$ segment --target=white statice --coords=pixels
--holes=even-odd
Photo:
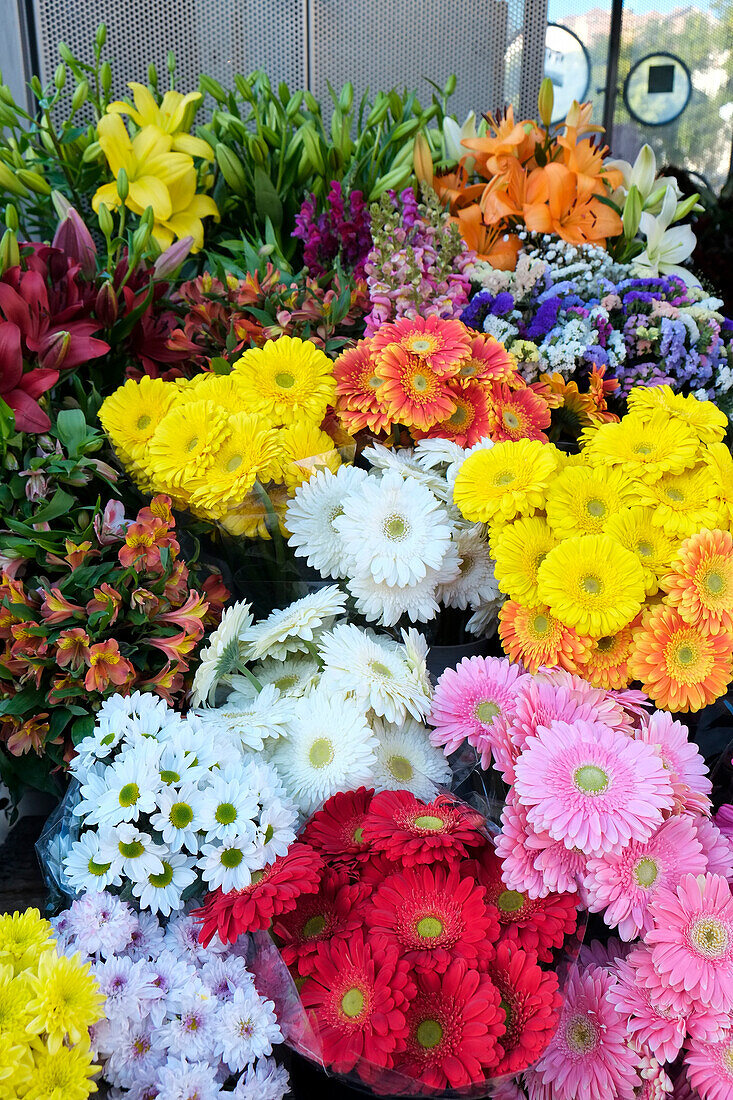
[[[283,696],[273,684],[265,684],[259,694],[252,684],[253,696],[245,695],[236,690],[230,694],[225,705],[218,708],[198,708],[195,713],[205,723],[215,723],[226,730],[233,744],[240,743],[244,748],[260,751],[268,738],[277,738],[283,735],[292,714],[292,703],[290,698]],[[238,684],[247,677],[235,677]]]
[[[416,797],[429,802],[437,795],[439,786],[449,786],[451,781],[451,770],[442,751],[430,744],[428,728],[411,718],[397,724],[375,720],[373,728],[377,738],[377,762],[373,770],[372,784],[377,792],[386,790],[409,789]]]
[[[285,608],[273,611],[267,618],[248,628],[243,639],[246,643],[247,659],[252,660],[268,657],[283,660],[293,653],[299,652],[306,653],[321,631],[329,628],[335,619],[344,610],[346,595],[336,586],[327,586],[296,601]]]
[[[290,1084],[288,1072],[284,1067],[280,1066],[271,1058],[261,1058],[241,1076],[232,1095],[232,1100],[283,1100],[290,1091]]]
[[[481,525],[476,525],[464,530],[457,531],[456,547],[460,562],[460,571],[456,578],[442,585],[438,592],[438,600],[443,605],[460,609],[475,608],[497,598],[499,593],[494,574],[494,566],[486,539],[483,537]]]
[[[224,610],[219,626],[208,636],[207,644],[199,655],[199,664],[194,677],[192,692],[193,703],[197,706],[208,700],[215,690],[218,683],[223,677],[236,671],[242,656],[242,638],[252,622],[250,603],[239,602]]]
[[[334,474],[328,469],[320,470],[302,484],[288,505],[285,516],[285,526],[290,534],[289,543],[297,557],[304,557],[310,567],[320,572],[323,576],[338,579],[346,576],[346,561],[341,538],[334,522],[343,512],[343,501],[367,476],[366,471],[343,463]]]
[[[255,988],[251,986],[237,989],[231,998],[219,1004],[216,1022],[215,1049],[232,1073],[243,1070],[257,1058],[271,1054],[273,1045],[282,1042],[283,1037],[277,1022],[273,1002],[259,997]]]

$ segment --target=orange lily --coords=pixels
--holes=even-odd
[[[578,182],[578,197],[584,200],[594,194],[606,194],[609,189],[617,188],[623,181],[623,174],[617,169],[604,169],[604,157],[608,150],[608,146],[598,146],[590,139],[584,139],[571,145],[566,137],[561,137],[557,142],[562,148],[562,163],[576,174]]]
[[[453,215],[460,209],[479,199],[484,189],[484,185],[480,183],[471,185],[468,184],[468,175],[463,164],[459,164],[455,170],[434,175],[432,182],[433,189],[444,204],[447,200],[450,205],[450,211]]]
[[[489,228],[482,222],[480,206],[474,205],[460,210],[454,219],[468,248],[476,253],[478,259],[489,263],[498,270],[512,271],[515,269],[520,246],[519,238],[514,234],[504,231],[500,228]]]
[[[461,144],[474,153],[478,172],[488,179],[504,171],[507,159],[517,159],[522,163],[532,156],[536,144],[542,140],[542,134],[535,122],[528,120],[514,121],[513,107],[509,106],[504,118],[499,122],[489,116],[490,130],[484,137],[463,140]]]
[[[527,173],[517,160],[508,160],[504,171],[486,185],[480,203],[484,224],[491,225],[509,218],[522,216],[527,178]]]
[[[600,201],[594,196],[584,199],[579,196],[577,175],[563,164],[555,162],[532,172],[527,182],[524,221],[529,230],[540,233],[553,234],[572,244],[592,242],[604,245],[606,237],[618,235],[622,230],[622,222],[615,210]]]

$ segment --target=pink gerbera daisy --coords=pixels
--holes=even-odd
[[[638,962],[649,949],[641,947],[631,952],[626,960],[617,960],[615,970],[617,983],[610,987],[608,997],[611,1003],[626,1021],[628,1031],[649,1047],[662,1063],[674,1061],[682,1046],[687,1030],[685,1017],[681,1013],[656,1005],[653,1000],[650,991],[643,983],[638,972]]]
[[[570,690],[575,700],[593,703],[595,712],[594,720],[621,731],[631,732],[635,723],[616,697],[617,693],[593,686],[580,676],[561,668],[542,669],[541,679]]]
[[[714,1043],[692,1042],[685,1058],[689,1083],[697,1090],[701,1100],[729,1100],[733,1094],[733,1029],[729,1029],[719,1041]]]
[[[592,966],[583,971],[576,970],[571,975],[565,991],[565,1003],[558,1028],[549,1046],[534,1070],[544,1084],[552,1086],[552,1096],[557,1100],[599,1100],[611,1097],[632,1097],[634,1088],[641,1084],[635,1069],[636,1053],[628,1046],[624,1017],[609,1003],[608,994],[614,983],[614,978],[603,969]]]
[[[662,821],[662,812],[673,807],[672,787],[661,760],[651,747],[598,723],[552,721],[549,728],[540,728],[537,736],[529,738],[515,766],[517,795],[529,808],[528,819],[536,829],[547,831],[551,837],[590,855],[597,855],[617,849],[633,840],[646,840]]]
[[[598,721],[596,708],[592,699],[584,699],[570,687],[549,682],[537,677],[525,677],[523,681],[509,729],[513,741],[520,751],[524,746],[528,737],[537,735],[539,726],[548,726],[553,719],[571,723],[579,719],[590,721]]]
[[[733,842],[721,832],[716,823],[706,816],[697,813],[691,818],[707,861],[705,870],[712,874],[722,875],[731,883],[733,879]]]
[[[733,805],[725,804],[720,806],[719,810],[715,816],[715,824],[722,834],[733,842]]]
[[[650,906],[650,913],[655,925],[646,935],[646,941],[652,948],[652,963],[661,979],[678,991],[683,991],[692,999],[719,1012],[733,1011],[733,900],[727,881],[721,876],[708,874],[696,876],[689,874],[683,876],[676,889],[661,889]]]
[[[493,730],[513,717],[519,690],[525,679],[520,667],[505,659],[476,656],[471,658],[465,657],[455,669],[446,669],[437,682],[429,721],[436,727],[430,734],[432,745],[442,745],[447,756],[466,740],[486,756],[482,761],[483,767],[487,766]]]
[[[707,861],[691,819],[683,816],[667,819],[647,841],[634,841],[619,852],[607,852],[588,861],[585,884],[590,912],[603,912],[605,923],[612,928],[617,927],[622,939],[628,941],[643,935],[654,925],[647,909],[659,889],[674,887],[683,873],[702,874],[707,868]]]
[[[547,833],[537,833],[527,819],[527,813],[512,789],[502,813],[502,831],[494,838],[497,855],[503,860],[502,875],[507,887],[526,893],[531,898],[545,897],[550,893],[577,892],[578,882],[584,876],[586,860],[582,853],[574,849],[567,849],[562,842],[553,840]]]
[[[687,727],[674,719],[665,711],[656,711],[642,719],[641,728],[633,733],[636,739],[652,745],[661,758],[671,778],[676,801],[680,808],[687,806],[706,812],[710,805],[708,797],[712,789],[707,766],[696,745],[690,741]]]
[[[363,826],[364,840],[392,860],[402,862],[405,867],[439,860],[454,861],[468,854],[468,849],[484,844],[483,820],[477,812],[445,795],[439,795],[430,803],[421,802],[412,793],[403,790],[382,792],[374,797]]]

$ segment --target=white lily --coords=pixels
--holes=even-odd
[[[446,116],[443,122],[444,155],[446,160],[452,160],[458,163],[468,152],[462,144],[462,140],[473,139],[477,137],[475,112],[471,111],[461,127],[454,118]],[[467,157],[465,163],[467,174],[472,173],[475,162],[474,157]]]
[[[649,145],[645,143],[639,152],[633,165],[624,160],[610,160],[605,163],[606,168],[619,170],[623,176],[623,183],[617,190],[621,199],[635,184],[640,194],[644,208],[653,214],[659,213],[668,188],[673,187],[677,200],[682,196],[675,179],[671,177],[656,177],[657,166],[655,153]],[[623,206],[623,198],[619,205]]]
[[[655,216],[646,211],[641,216],[639,230],[646,239],[646,249],[631,261],[635,274],[644,277],[672,274],[680,276],[689,286],[700,286],[699,282],[690,271],[680,265],[692,255],[696,244],[696,238],[689,225],[670,227],[677,209],[677,196],[674,188],[670,186],[666,189],[659,214]]]

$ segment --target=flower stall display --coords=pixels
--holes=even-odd
[[[578,457],[534,441],[504,442],[468,456],[455,481],[454,500],[466,519],[487,523],[498,586],[509,597],[500,611],[499,634],[506,653],[535,672],[541,665],[559,665],[603,687],[623,688],[636,679],[657,705],[675,711],[697,711],[725,693],[733,673],[730,609],[733,598],[729,520],[731,455],[722,441],[727,419],[713,404],[671,393],[669,388],[634,388],[629,397],[630,412],[620,421],[584,429]]]
[[[93,1038],[96,1029],[104,1024],[104,997],[83,950],[65,953],[56,943],[53,926],[41,916],[36,908],[10,914],[0,914],[0,1083],[0,1095],[10,1098],[63,1097],[67,1100],[84,1100],[98,1089],[93,1079],[99,1072]]]

